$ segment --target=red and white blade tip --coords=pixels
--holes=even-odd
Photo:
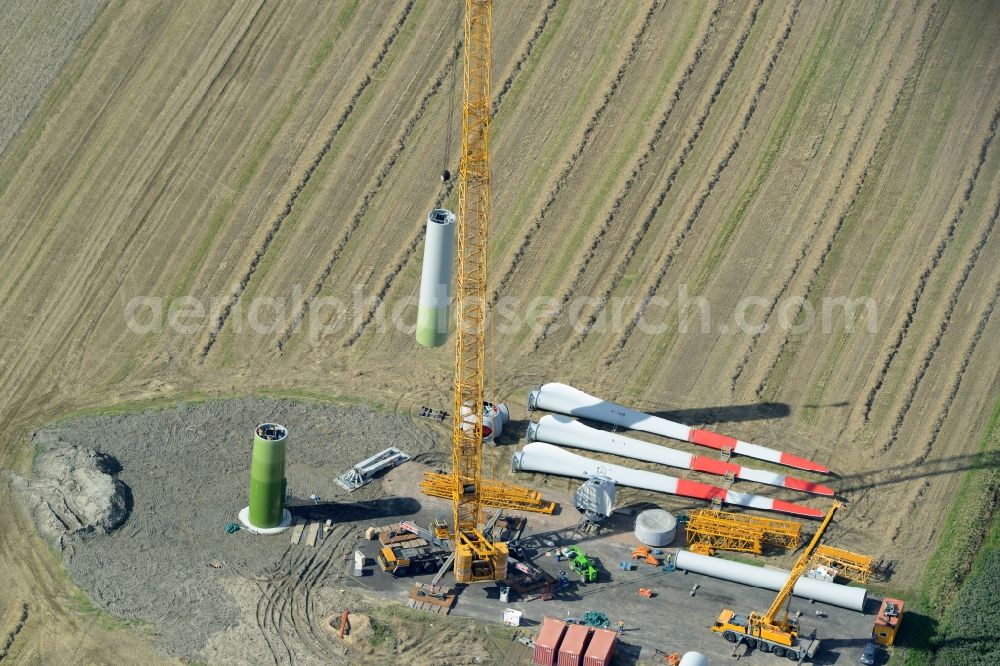
[[[781,455],[780,463],[784,465],[810,471],[826,474],[830,474],[830,468],[798,456],[784,452]]]
[[[789,514],[812,518],[821,518],[825,515],[824,511],[780,500],[774,499],[772,502],[772,510]]]
[[[836,492],[831,488],[821,484],[809,482],[804,480],[786,476],[783,486],[790,489],[821,495],[830,496],[834,496]]]

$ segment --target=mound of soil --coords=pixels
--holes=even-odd
[[[26,506],[43,536],[59,548],[63,547],[66,536],[83,532],[107,533],[123,524],[127,518],[131,505],[131,493],[129,488],[114,476],[122,469],[112,456],[85,447],[69,444],[56,437],[44,434],[35,434],[35,445],[43,448],[34,465],[34,477],[31,481],[12,474],[12,485],[21,495]]]

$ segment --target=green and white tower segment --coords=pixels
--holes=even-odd
[[[277,533],[286,530],[291,524],[291,514],[285,507],[286,488],[285,469],[285,460],[288,431],[284,426],[272,423],[264,423],[257,427],[253,441],[249,502],[249,506],[240,511],[239,518],[244,527],[252,532],[264,534]]]
[[[423,262],[418,305],[416,329],[416,341],[426,347],[438,347],[446,342],[448,333],[453,268],[455,251],[456,218],[454,213],[446,209],[434,209],[428,216],[426,230]]]

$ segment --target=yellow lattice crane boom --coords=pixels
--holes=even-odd
[[[496,509],[506,509],[547,514],[552,514],[556,507],[555,502],[543,498],[540,492],[524,487],[487,478],[481,478],[481,501],[483,506]],[[420,485],[422,492],[429,496],[444,498],[452,498],[454,485],[452,476],[428,471]]]
[[[464,83],[462,123],[462,150],[459,177],[459,213],[457,221],[456,326],[452,467],[455,544],[455,576],[459,583],[502,579],[505,575],[507,552],[506,544],[490,542],[479,529],[482,507],[482,464],[486,323],[487,249],[489,228],[490,170],[489,138],[491,118],[492,32],[492,0],[466,0],[464,39]]]

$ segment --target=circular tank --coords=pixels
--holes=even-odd
[[[251,525],[258,528],[274,528],[279,526],[284,520],[285,484],[285,455],[288,432],[284,426],[272,423],[260,424],[255,431],[253,443],[248,520]]]
[[[679,662],[679,666],[708,666],[708,660],[706,656],[698,652],[691,651],[684,654]]]
[[[675,516],[669,512],[661,509],[652,509],[642,512],[637,516],[635,524],[635,536],[642,543],[648,546],[659,547],[668,546],[675,539],[677,522]]]

